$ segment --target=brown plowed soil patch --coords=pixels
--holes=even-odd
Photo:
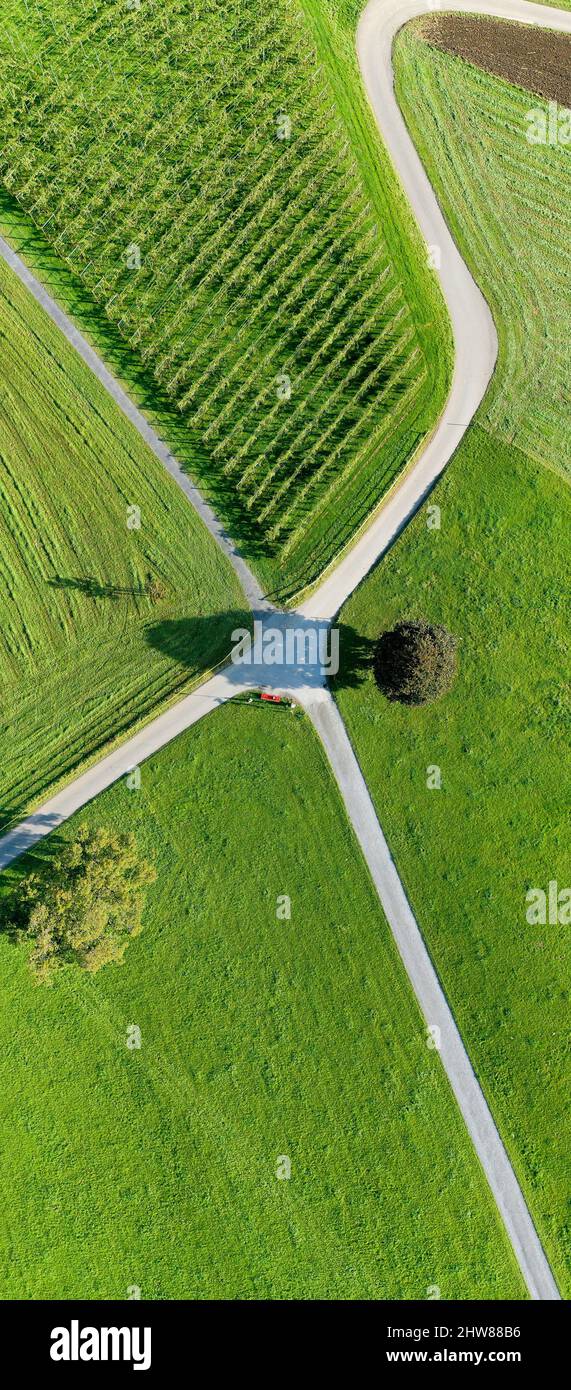
[[[571,35],[561,34],[531,26],[498,20],[434,14],[420,18],[414,26],[418,36],[431,45],[460,57],[480,68],[548,100],[554,100],[566,107],[571,107]]]

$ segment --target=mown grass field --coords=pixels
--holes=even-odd
[[[246,605],[233,572],[179,490],[43,311],[0,259],[0,693],[0,815],[4,823],[46,794],[51,787],[184,687],[190,679],[226,654],[235,614]],[[156,599],[148,592],[149,576],[163,587]],[[129,527],[137,518],[129,507],[139,507],[140,527]]]
[[[567,924],[528,925],[525,893],[556,880],[561,890],[571,883],[568,842],[569,734],[568,547],[571,493],[560,472],[567,456],[569,415],[558,389],[566,267],[561,238],[562,192],[569,182],[571,153],[556,152],[561,215],[548,220],[545,208],[555,211],[554,152],[544,148],[543,241],[538,247],[536,151],[532,151],[526,180],[526,142],[512,134],[513,113],[527,103],[504,83],[421,46],[409,30],[396,45],[400,98],[462,250],[494,306],[501,344],[498,370],[478,418],[429,501],[441,508],[441,529],[429,529],[426,507],[341,613],[347,644],[361,668],[361,681],[336,693],[409,897],[528,1201],[564,1296],[569,1296],[571,1255],[568,1172],[570,1071],[568,1037],[571,949]],[[459,638],[459,678],[451,694],[432,707],[408,710],[386,702],[376,690],[367,657],[378,634],[403,616],[441,622]],[[461,205],[453,202],[457,168],[468,182]],[[428,768],[441,768],[442,788],[427,788]],[[519,197],[509,179],[510,151],[519,171]],[[536,367],[542,351],[551,373]],[[505,214],[505,245],[497,229]],[[515,241],[522,255],[508,254]]]
[[[360,89],[353,49],[353,25],[327,0],[281,0],[267,13],[251,0],[171,0],[128,8],[119,0],[100,8],[58,0],[43,5],[11,0],[2,17],[0,120],[2,183],[128,349],[126,372],[144,371],[152,406],[176,415],[177,448],[270,587],[286,598],[312,582],[357,529],[431,426],[444,397],[449,367],[444,309]]]
[[[73,973],[46,991],[31,984],[21,950],[0,936],[2,999],[0,1018],[2,1223],[0,1274],[3,1297],[123,1298],[134,1284],[147,1298],[430,1298],[497,1298],[525,1298],[525,1290],[436,1052],[426,1047],[425,1030],[316,738],[301,715],[242,704],[218,711],[144,765],[138,792],[119,784],[82,813],[82,819],[135,831],[140,846],[156,863],[159,878],[148,894],[143,935],[130,947],[125,963],[90,978]],[[292,918],[276,919],[277,898],[288,894]],[[291,1160],[290,1180],[276,1178],[279,1156]],[[140,1049],[126,1047],[130,1024],[141,1029]]]
[[[571,155],[569,144],[531,144],[527,139],[529,110],[548,109],[548,102],[418,40],[423,28],[430,32],[431,21],[422,20],[401,32],[395,46],[397,92],[411,131],[452,230],[494,313],[500,340],[499,365],[479,421],[496,436],[571,478],[571,451],[568,326],[571,313],[571,257],[570,253]],[[505,25],[498,27],[498,45],[505,60]],[[533,54],[533,30],[527,42]]]

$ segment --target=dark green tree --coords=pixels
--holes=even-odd
[[[156,870],[140,856],[134,834],[117,834],[106,828],[92,829],[82,824],[73,839],[41,869],[20,881],[10,905],[10,918],[17,940],[31,945],[29,964],[36,983],[50,983],[62,966],[69,964],[93,973],[109,962],[121,963],[130,940],[141,932],[146,887],[156,879]]]
[[[451,688],[457,670],[457,641],[443,626],[413,620],[400,622],[394,629],[382,633],[377,642],[374,654],[374,673],[379,688],[388,699],[410,705],[420,705],[434,701]]]

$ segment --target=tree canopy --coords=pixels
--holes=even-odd
[[[63,965],[71,964],[93,973],[109,962],[121,963],[130,940],[141,932],[146,887],[157,877],[154,867],[139,856],[134,834],[117,834],[103,826],[94,830],[82,824],[68,844],[39,870],[20,881],[10,905],[10,913],[17,940],[32,944],[28,962],[37,983],[50,983]]]
[[[378,686],[388,699],[410,705],[420,705],[433,701],[451,688],[456,672],[456,639],[442,626],[410,620],[401,622],[392,630],[383,632],[377,642],[374,655],[374,672]]]

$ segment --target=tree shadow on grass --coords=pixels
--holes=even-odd
[[[366,637],[348,624],[334,622],[333,627],[339,631],[339,671],[330,681],[332,691],[342,688],[356,688],[364,682],[372,669],[375,645],[375,640]]]
[[[35,872],[40,874],[56,853],[62,848],[65,841],[59,829],[61,822],[54,816],[41,811],[33,812],[13,806],[0,806],[0,837],[11,835],[9,843],[10,853],[19,856],[7,864],[2,864],[0,851],[0,931],[9,941],[16,942],[17,927],[14,922],[13,907],[14,894],[21,879]],[[17,829],[22,822],[41,827],[43,833],[41,839],[32,841],[30,829]]]

